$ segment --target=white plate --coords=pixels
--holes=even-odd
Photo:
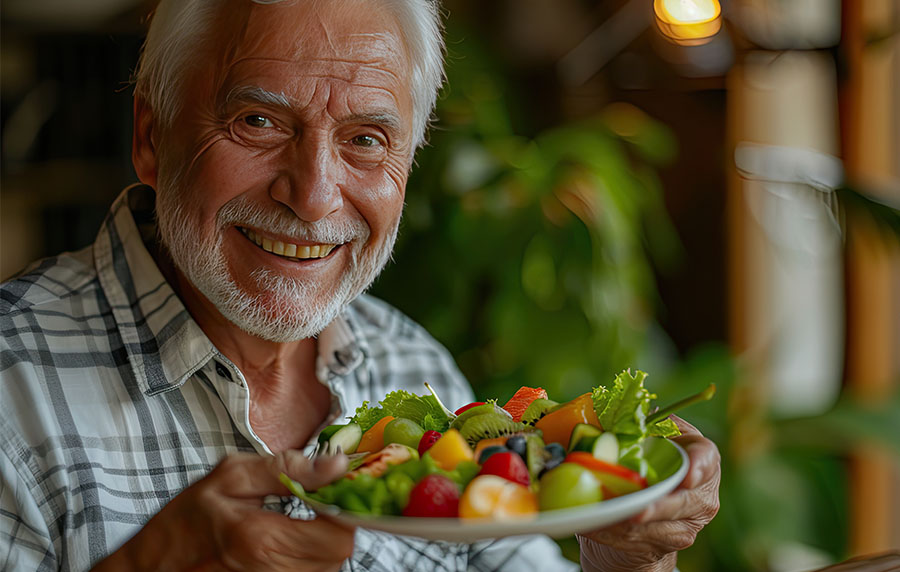
[[[559,538],[604,527],[619,522],[637,514],[676,488],[682,481],[687,473],[689,461],[686,452],[674,442],[660,438],[646,439],[643,445],[647,459],[656,470],[661,480],[646,489],[593,504],[559,510],[540,512],[534,519],[511,522],[499,522],[491,520],[464,520],[452,518],[416,518],[396,516],[370,516],[344,511],[335,506],[308,501],[309,505],[319,514],[345,524],[401,535],[413,536],[427,539],[466,543],[481,540],[528,534],[542,534]]]

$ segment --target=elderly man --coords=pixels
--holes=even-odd
[[[243,570],[511,570],[568,568],[552,541],[539,536],[459,546],[345,528],[320,518],[296,519],[271,509],[264,501],[287,493],[276,477],[282,470],[309,488],[331,481],[346,468],[344,457],[309,461],[303,452],[321,427],[398,387],[418,392],[427,378],[451,404],[471,402],[471,391],[445,351],[419,327],[385,304],[362,294],[389,258],[401,215],[406,181],[442,78],[438,8],[426,0],[229,1],[163,0],[154,18],[139,67],[134,109],[133,163],[142,183],[119,196],[92,247],[37,263],[3,287],[0,410],[0,561],[5,570],[145,570],[216,569]],[[692,468],[682,488],[630,522],[581,537],[583,567],[602,570],[672,570],[676,555],[716,513],[719,471],[716,448],[693,428],[683,425]]]

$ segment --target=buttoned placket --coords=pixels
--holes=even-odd
[[[224,404],[236,426],[243,436],[251,442],[259,453],[273,454],[267,444],[256,434],[251,425],[249,416],[250,406],[250,392],[243,375],[237,367],[224,356],[220,355],[211,359],[206,369],[215,390]],[[318,433],[325,427],[339,420],[346,410],[344,395],[345,376],[338,373],[329,367],[325,379],[321,379],[324,372],[320,369],[316,373],[318,381],[328,387],[330,395],[330,408],[323,423],[318,427],[304,447],[305,454],[311,454],[316,445]],[[340,367],[338,371],[350,373],[363,362],[360,358],[352,360],[353,368]]]

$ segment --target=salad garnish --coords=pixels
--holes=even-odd
[[[451,412],[426,382],[430,395],[417,395],[401,390],[388,393],[376,407],[364,402],[346,424],[327,427],[318,437],[321,451],[347,453],[352,458],[346,476],[311,493],[282,474],[282,482],[303,501],[313,500],[363,514],[420,517],[451,517],[505,520],[531,518],[540,512],[577,506],[636,492],[659,481],[657,473],[644,456],[645,440],[679,436],[681,432],[669,416],[672,412],[715,395],[715,386],[654,412],[651,404],[657,396],[644,387],[646,372],[625,370],[607,386],[598,387],[567,402],[556,403],[540,388],[521,387],[502,408],[495,400],[467,404]]]

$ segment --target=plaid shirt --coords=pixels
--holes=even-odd
[[[90,248],[39,261],[0,289],[0,570],[85,570],[115,550],[179,492],[208,473],[224,456],[237,451],[271,452],[249,423],[249,390],[240,371],[212,345],[166,281],[144,244],[154,240],[153,191],[139,185],[121,193],[94,243]],[[417,325],[387,304],[363,295],[319,336],[317,376],[333,393],[327,424],[353,411],[363,400],[377,401],[392,389],[420,392],[427,379],[452,406],[472,401],[472,393],[447,351]],[[433,542],[358,529],[353,557],[344,564],[343,570],[557,570],[575,568],[548,538],[528,537],[467,545]],[[294,517],[303,508],[289,503],[282,508]]]

